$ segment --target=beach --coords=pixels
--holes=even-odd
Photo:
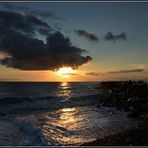
[[[115,106],[98,106],[99,102],[104,100],[108,96],[101,90],[95,87],[99,84],[95,82],[95,83],[28,83],[9,83],[1,84],[1,95],[0,104],[1,108],[0,113],[0,123],[1,127],[0,134],[0,145],[9,146],[13,145],[36,146],[66,146],[95,145],[119,145],[113,140],[109,141],[108,138],[115,139],[116,135],[122,140],[125,136],[121,134],[130,131],[137,129],[143,125],[143,120],[139,118],[131,118],[127,117],[129,113],[121,110],[117,110]],[[20,88],[18,90],[13,88],[14,84],[16,88]],[[36,92],[38,90],[39,93],[37,94],[32,92]],[[47,96],[49,90],[51,91]],[[124,145],[122,142],[119,144]],[[39,90],[43,90],[41,93]],[[105,142],[107,139],[108,143]]]
[[[101,139],[99,139],[95,141],[81,145],[84,146],[147,146],[148,144],[148,124],[146,124],[148,123],[144,124],[139,127],[133,129],[127,130],[125,130],[121,132],[107,136]]]

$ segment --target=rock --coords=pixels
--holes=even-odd
[[[144,120],[147,121],[148,121],[148,112],[146,115],[145,113]]]
[[[4,113],[0,113],[0,116],[6,116],[8,114]]]
[[[133,100],[133,98],[130,98],[126,101],[128,102],[132,102]]]
[[[123,109],[121,105],[117,105],[119,106],[116,106],[117,111],[118,110],[122,110]]]
[[[129,106],[124,106],[124,111],[126,112],[130,111],[130,110]]]
[[[108,82],[104,82],[100,83],[102,85],[100,85],[104,91],[104,93],[108,95],[108,97],[104,100],[103,101],[102,105],[105,106],[112,107],[116,107],[117,110],[123,110],[127,112],[131,111],[128,116],[133,117],[140,117],[148,113],[148,86],[147,82],[143,81],[112,81]]]
[[[140,117],[141,111],[141,109],[139,108],[133,108],[132,113],[131,111],[131,116],[134,117]]]
[[[101,107],[101,104],[98,104],[97,107]]]
[[[128,117],[132,117],[132,113],[130,113],[126,116]]]
[[[144,112],[148,113],[148,103],[141,105],[141,109],[143,113]]]

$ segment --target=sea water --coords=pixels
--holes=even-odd
[[[137,126],[139,122],[132,119],[127,118],[126,113],[117,111],[113,108],[97,107],[99,100],[105,97],[101,90],[95,88],[98,83],[94,82],[85,83],[71,82],[55,82],[57,83],[43,82],[26,82],[8,83],[0,83],[0,145],[29,145],[33,146],[46,145],[80,145],[84,143],[90,142],[108,135],[113,134],[122,130],[130,128]]]

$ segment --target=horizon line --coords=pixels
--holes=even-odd
[[[93,82],[97,82],[112,81],[131,81],[129,80],[136,81],[148,81],[148,79],[135,79],[131,80],[133,79],[130,79],[126,80],[100,80],[96,81],[98,80],[94,81],[0,81],[0,83],[10,83],[8,82],[13,83],[23,83],[21,82],[26,83],[66,83],[64,82],[69,83],[79,83],[84,82],[88,83],[91,82],[89,83]]]
[[[26,0],[20,1],[22,0],[18,1],[20,0],[13,1],[9,0],[9,1],[6,0],[4,1],[5,0],[1,1],[0,2],[6,3],[11,2],[17,3],[18,2],[24,3],[27,2],[31,3],[32,2],[37,3],[37,2],[41,3],[39,2],[46,3],[67,3],[65,2],[78,3],[76,2],[81,3],[88,3],[86,2],[93,3],[103,3],[103,2],[107,3],[111,2],[112,3],[125,3],[123,2],[127,3],[125,2],[130,3],[134,3],[139,2],[137,3],[142,3],[146,2],[147,4],[148,0],[141,0],[143,1],[135,0],[117,0],[113,1],[109,0],[103,0],[105,1],[101,0],[102,1],[97,0],[99,1],[95,0],[92,1],[88,0],[89,1],[85,0],[86,1],[80,0],[81,1],[77,0],[66,0],[68,1],[64,0],[63,1],[61,0],[62,1],[57,0],[53,1],[54,0],[50,1],[46,0],[42,1],[38,0],[40,1],[37,0],[33,1],[34,0],[28,1],[29,0],[24,1]]]

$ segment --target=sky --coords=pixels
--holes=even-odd
[[[107,2],[89,3],[85,2],[81,3],[77,2],[69,3],[71,2],[60,2],[56,3],[52,2],[45,3],[41,2],[30,2],[22,3],[16,2],[18,3],[0,3],[0,77],[0,81],[102,81],[111,80],[148,79],[148,45],[147,41],[148,37],[148,3],[134,3],[120,2],[111,3]]]

